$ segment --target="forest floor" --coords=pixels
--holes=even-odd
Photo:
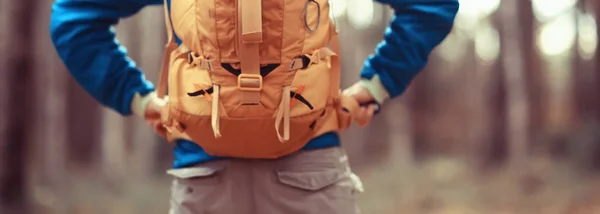
[[[556,162],[543,158],[532,158],[528,161],[527,170],[522,173],[501,169],[484,172],[475,172],[468,161],[456,158],[445,158],[439,157],[411,167],[399,167],[397,161],[357,171],[363,182],[366,191],[357,196],[363,214],[525,214],[591,214],[600,213],[600,176],[580,173],[568,164]],[[77,182],[71,184],[66,192],[69,197],[58,199],[50,194],[52,190],[33,189],[40,208],[37,214],[167,214],[170,181],[167,176],[150,179],[139,179],[134,181],[106,183],[97,176],[88,175],[77,178]]]
[[[366,191],[359,196],[359,202],[365,213],[390,214],[537,214],[591,214],[600,213],[600,180],[598,175],[592,176],[580,173],[568,164],[553,162],[543,158],[533,159],[522,173],[501,169],[485,172],[474,172],[466,160],[448,158],[438,158],[427,161],[419,167],[406,170],[396,170],[392,167],[381,166],[368,172],[362,172],[360,176],[365,184]]]

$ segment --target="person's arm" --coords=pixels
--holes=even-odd
[[[395,12],[390,26],[386,29],[384,39],[377,47],[375,53],[367,59],[361,72],[361,80],[359,84],[366,88],[378,103],[382,103],[387,99],[401,95],[405,90],[411,81],[424,67],[432,50],[442,42],[451,31],[459,5],[458,0],[376,0],[392,7]]]
[[[144,75],[132,60],[128,58],[126,50],[116,39],[113,25],[117,24],[119,19],[133,15],[147,5],[162,4],[162,0],[58,0],[53,4],[50,22],[50,32],[53,43],[61,59],[77,82],[100,103],[116,111],[122,115],[130,115],[134,112],[141,117],[148,101],[154,94],[154,85],[145,79]]]

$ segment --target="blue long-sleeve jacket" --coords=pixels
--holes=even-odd
[[[144,75],[132,60],[128,58],[125,48],[116,40],[113,26],[121,19],[135,14],[146,6],[162,4],[162,0],[58,0],[53,4],[50,24],[51,38],[60,57],[76,81],[99,102],[125,116],[132,114],[131,102],[135,94],[146,95],[154,90],[154,85],[145,79]],[[395,12],[392,22],[386,30],[383,41],[377,46],[375,54],[366,59],[361,75],[365,84],[378,101],[399,96],[404,92],[410,82],[425,65],[431,52],[449,33],[453,25],[455,16],[458,10],[458,0],[377,0],[382,3],[391,6]],[[186,141],[177,141],[175,148],[175,159],[174,168],[179,168],[215,159],[207,154],[196,144]],[[304,149],[339,146],[339,137],[331,133],[313,139]]]

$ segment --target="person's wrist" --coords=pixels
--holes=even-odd
[[[157,92],[153,91],[149,93],[143,96],[142,96],[138,93],[135,94],[133,98],[131,103],[131,107],[133,114],[142,118],[144,118],[147,107],[149,103],[152,99],[157,99]]]
[[[359,82],[360,85],[366,89],[373,98],[378,104],[382,104],[391,97],[383,85],[378,75],[374,75],[371,79],[361,79]]]

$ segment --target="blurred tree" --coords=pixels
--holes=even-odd
[[[28,168],[31,174],[29,178],[35,198],[36,202],[40,202],[42,206],[51,206],[59,212],[65,212],[67,201],[70,201],[67,188],[70,184],[68,179],[75,175],[81,171],[70,171],[69,167],[81,166],[86,161],[70,161],[69,157],[82,157],[81,153],[86,154],[84,150],[82,151],[70,149],[69,138],[70,128],[69,119],[67,91],[68,87],[67,82],[67,73],[62,66],[53,63],[58,61],[49,57],[45,58],[42,57],[37,64],[35,86],[37,95],[36,102],[45,103],[45,105],[36,105],[35,110],[34,117],[38,118],[34,126],[35,128],[32,133],[33,141],[32,147],[28,152],[32,157],[29,158],[32,163]],[[89,143],[94,141],[90,140],[76,142],[92,147]],[[37,73],[41,71],[50,71],[47,76]],[[59,198],[62,203],[56,203]],[[44,35],[42,32],[36,35]],[[45,38],[40,36],[38,39]],[[46,69],[40,69],[45,66]]]
[[[134,27],[127,28],[125,32],[129,38],[128,42],[128,46],[132,53],[137,53],[131,56],[139,65],[148,79],[154,83],[158,83],[159,70],[164,50],[164,45],[166,42],[166,34],[164,24],[163,8],[159,6],[157,7],[147,7],[136,16],[132,18]],[[128,128],[130,137],[129,142],[129,149],[131,169],[135,171],[137,175],[144,177],[148,176],[158,168],[155,164],[157,163],[155,155],[158,145],[157,135],[154,134],[152,129],[143,119],[136,117],[128,117]],[[161,140],[160,142],[163,146],[168,144]],[[160,33],[154,33],[157,29],[161,29]],[[163,161],[159,166],[166,166]],[[159,170],[163,175],[165,170]]]
[[[0,72],[1,78],[4,82],[2,91],[11,92],[3,95],[2,109],[3,123],[0,127],[0,158],[0,213],[28,213],[29,198],[27,194],[27,181],[28,149],[31,145],[30,131],[35,122],[32,113],[36,104],[34,100],[34,65],[31,61],[34,47],[31,42],[34,35],[31,27],[34,23],[34,18],[31,14],[31,7],[35,2],[31,0],[24,0],[20,1],[0,1],[0,17],[2,29],[11,32],[2,36],[3,42],[0,48],[0,63],[5,71]]]
[[[495,62],[493,67],[489,89],[490,89],[489,95],[486,100],[489,104],[490,122],[491,122],[490,126],[491,131],[489,141],[481,154],[483,168],[498,166],[503,163],[507,156],[508,151],[507,144],[508,139],[507,134],[507,101],[505,75],[505,64],[501,62],[506,56],[505,47],[501,45],[506,41],[501,39],[501,42],[499,60]],[[497,27],[498,29],[499,38],[505,38],[507,33],[506,30],[503,26],[505,21],[503,18],[504,14],[500,12],[504,9],[505,4],[501,4],[500,11],[493,15],[493,25]]]
[[[128,126],[128,121],[114,110],[107,108],[102,108],[101,117],[102,117],[101,138],[101,167],[103,171],[107,176],[109,181],[116,183],[125,182],[130,176],[134,176],[130,171],[128,157],[128,149],[131,145],[131,137]],[[135,19],[140,16],[136,15],[120,21],[116,28],[116,35],[119,42],[126,48],[128,57],[133,58],[134,60],[138,58],[137,48],[139,45],[139,37],[144,35],[138,33],[139,29],[136,24]]]
[[[597,72],[594,72],[596,81],[595,82],[595,86],[591,94],[592,99],[595,99],[595,117],[597,122],[600,121],[600,75],[598,70],[600,67],[600,53],[597,52],[600,50],[600,42],[597,42],[595,60],[595,71]],[[600,27],[598,26],[600,23],[600,2],[598,1],[593,1],[595,5],[595,17],[596,21],[595,22],[597,26],[596,28],[597,32],[597,38],[600,38]]]
[[[577,10],[575,14],[575,23],[577,35],[575,38],[575,46],[572,50],[571,55],[571,67],[573,71],[572,86],[572,99],[574,104],[575,124],[574,129],[569,131],[574,131],[577,138],[576,143],[568,145],[570,142],[556,142],[551,149],[552,153],[561,155],[569,152],[586,166],[589,166],[594,158],[598,152],[589,152],[600,147],[593,146],[594,142],[586,136],[590,129],[590,125],[594,122],[596,109],[595,103],[598,99],[593,96],[597,83],[594,78],[594,72],[592,72],[594,65],[592,60],[582,58],[579,47],[583,41],[580,40],[583,21],[580,17],[595,11],[590,6],[588,1],[583,0],[579,0],[576,6]]]
[[[578,78],[576,78],[576,85],[573,89],[576,91],[574,96],[576,101],[578,115],[582,123],[578,130],[574,133],[578,133],[577,139],[577,143],[580,144],[574,154],[583,164],[586,168],[589,167],[595,171],[600,170],[600,74],[598,70],[600,67],[600,53],[598,53],[600,46],[600,42],[597,43],[595,54],[594,62],[587,62],[578,57],[577,70]],[[600,2],[596,1],[582,1],[579,5],[580,9],[587,12],[588,10],[592,13],[595,14],[596,34],[597,38],[600,38],[600,27],[597,25],[600,24]],[[588,5],[585,3],[593,3]],[[591,6],[589,10],[587,6]]]
[[[68,123],[69,127],[68,136],[68,155],[73,164],[83,169],[94,167],[99,157],[100,143],[100,136],[102,131],[100,125],[102,120],[101,115],[101,106],[78,84],[75,81],[72,77],[68,76],[66,80],[67,89],[66,93],[67,101]],[[62,72],[66,73],[65,69],[61,68]]]
[[[526,157],[528,138],[528,134],[527,130],[528,124],[528,101],[526,96],[526,84],[524,78],[528,63],[524,57],[526,53],[523,47],[521,31],[519,27],[524,14],[519,11],[520,3],[526,1],[512,0],[505,0],[501,2],[500,11],[502,23],[500,28],[501,34],[501,61],[503,68],[503,80],[498,81],[505,81],[506,97],[506,117],[501,119],[507,122],[506,126],[507,130],[503,134],[508,136],[507,141],[509,149],[510,166],[516,167],[521,166]],[[524,17],[528,20],[532,17]]]
[[[529,0],[523,0],[518,2],[519,23],[521,35],[520,36],[520,46],[522,49],[523,55],[525,87],[526,87],[526,100],[527,98],[529,107],[527,113],[529,117],[527,131],[530,133],[528,141],[530,144],[535,142],[537,137],[540,135],[544,127],[545,98],[546,84],[544,84],[544,77],[540,64],[541,57],[536,45],[536,34],[537,22],[534,17],[532,2]]]
[[[421,160],[427,156],[435,147],[431,141],[432,134],[431,133],[431,123],[433,115],[434,98],[433,87],[431,83],[433,72],[431,68],[435,67],[433,59],[413,81],[412,85],[412,94],[410,102],[410,108],[412,112],[411,120],[413,128],[413,150],[414,156],[417,161]]]
[[[68,88],[67,79],[68,73],[56,55],[49,57],[47,53],[40,51],[33,51],[28,57],[29,62],[33,64],[34,73],[33,77],[34,81],[35,101],[41,104],[34,106],[32,114],[36,121],[32,124],[31,135],[34,139],[32,149],[28,152],[33,156],[28,159],[33,161],[30,180],[36,186],[32,191],[37,202],[43,201],[44,205],[55,207],[60,214],[66,212],[63,204],[54,203],[53,200],[69,201],[66,191],[69,176],[67,166],[69,154],[68,143],[69,126],[68,121]],[[34,49],[47,50],[53,50],[48,29],[48,22],[37,21],[32,24],[33,36],[28,42],[32,44]],[[52,0],[35,1],[35,7],[29,6],[29,14],[36,20],[47,20],[51,11],[46,8],[51,8]]]

